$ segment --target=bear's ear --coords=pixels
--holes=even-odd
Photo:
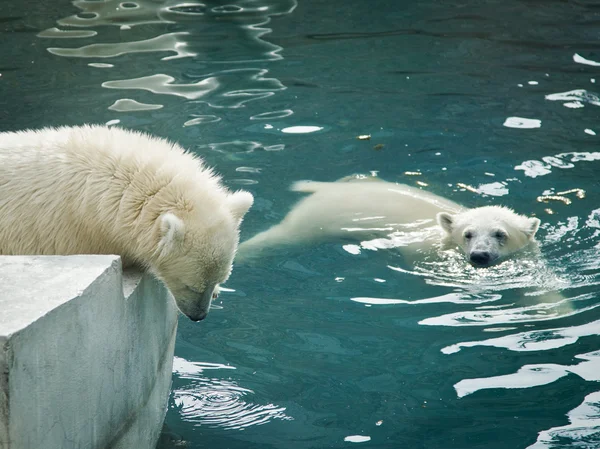
[[[162,252],[169,252],[174,246],[183,241],[183,239],[185,232],[185,227],[184,222],[173,213],[168,212],[159,217],[160,223],[160,236],[161,236],[158,249]]]
[[[233,216],[237,221],[241,221],[243,217],[248,211],[252,205],[254,200],[252,194],[246,191],[240,190],[232,194],[228,198],[228,205],[231,212]]]
[[[535,218],[528,218],[527,220],[528,226],[524,231],[527,236],[529,239],[533,239],[536,233],[539,228],[541,222],[540,219],[533,217]]]
[[[451,234],[453,229],[454,217],[454,216],[448,213],[444,212],[439,212],[436,217],[437,221],[440,226],[446,233]]]

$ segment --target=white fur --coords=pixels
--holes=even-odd
[[[516,214],[513,210],[499,206],[486,206],[465,211],[454,215],[444,212],[438,213],[437,218],[439,224],[446,234],[447,238],[459,246],[474,265],[486,266],[513,254],[531,244],[539,227],[540,222],[539,218],[531,218]]]
[[[238,241],[240,223],[253,201],[252,195],[242,191],[232,193],[223,186],[219,177],[198,158],[184,151],[179,145],[138,132],[101,126],[82,126],[0,133],[0,254],[119,254],[125,265],[138,264],[149,269],[166,284],[173,294],[181,311],[195,321],[206,316],[213,294],[229,276]]]
[[[434,227],[437,217],[448,238],[459,246],[470,256],[471,252],[484,247],[498,256],[490,256],[490,263],[501,257],[506,257],[531,243],[540,220],[519,215],[509,209],[496,206],[467,209],[456,203],[421,189],[405,185],[386,182],[375,178],[352,178],[331,183],[302,181],[292,185],[293,190],[310,193],[311,195],[299,201],[280,223],[240,244],[239,252],[240,258],[249,258],[260,253],[265,248],[288,244],[306,244],[342,238],[361,240],[375,236],[388,235],[396,231],[425,230]],[[400,248],[405,252],[421,249],[423,244],[430,245],[444,240],[444,233],[423,233],[429,240],[408,248]],[[478,245],[466,244],[463,233],[467,227],[478,236],[473,242],[477,241]],[[493,239],[493,232],[500,231],[507,234],[507,239],[501,242]]]
[[[289,244],[303,245],[336,239],[349,239],[362,240],[377,235],[386,235],[403,226],[411,226],[420,221],[419,226],[426,227],[434,223],[436,213],[442,211],[458,212],[463,209],[460,205],[422,190],[404,185],[386,182],[375,178],[357,178],[351,177],[335,182],[323,182],[301,181],[292,185],[292,190],[311,194],[298,202],[280,223],[240,244],[239,252],[240,258],[252,257],[267,248]]]

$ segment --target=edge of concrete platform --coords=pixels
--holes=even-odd
[[[171,295],[163,285],[150,275],[134,271],[122,273],[119,256],[0,256],[0,449],[37,449],[44,447],[110,449],[131,448],[154,448],[164,419],[170,386],[178,313]]]

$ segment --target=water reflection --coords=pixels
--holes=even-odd
[[[522,170],[525,176],[533,178],[546,175],[552,173],[552,168],[557,168],[564,169],[573,168],[575,162],[587,162],[600,160],[600,152],[567,152],[545,157],[541,161],[537,160],[531,160],[525,161],[515,167],[515,170]]]
[[[101,86],[110,89],[142,90],[155,94],[176,96],[192,101],[199,101],[215,108],[238,108],[247,102],[266,98],[285,88],[279,80],[266,77],[267,69],[252,67],[238,68],[240,64],[280,60],[282,48],[263,39],[271,30],[267,25],[272,17],[291,13],[297,6],[296,0],[266,1],[241,0],[227,6],[215,1],[147,0],[124,1],[120,0],[74,0],[73,5],[82,10],[77,14],[58,20],[59,27],[78,27],[76,30],[53,27],[38,33],[39,38],[60,39],[62,43],[69,38],[81,39],[95,37],[110,42],[96,42],[77,47],[51,46],[47,49],[53,55],[72,58],[96,58],[107,59],[159,55],[158,62],[192,59],[207,63],[228,63],[237,65],[235,69],[225,69],[210,73],[184,74],[171,71],[175,66],[168,67],[163,64],[150,64],[150,73],[134,78],[104,81]],[[109,109],[120,112],[147,111],[155,108],[122,108],[114,103]],[[203,120],[191,119],[181,125],[188,126],[207,123]],[[164,33],[162,27],[152,27],[159,24],[174,24],[169,33]],[[265,112],[272,117],[283,117],[292,112]],[[115,42],[115,35],[104,27],[119,27],[120,31]],[[144,65],[135,65],[136,71]],[[183,83],[182,79],[193,79]],[[146,26],[134,31],[140,25]]]
[[[191,126],[208,123],[212,123],[217,122],[221,120],[219,117],[212,115],[194,115],[193,114],[194,118],[184,122],[183,126],[186,127]]]
[[[600,350],[575,356],[575,358],[585,360],[575,365],[541,364],[526,365],[520,368],[516,373],[505,375],[484,378],[464,379],[457,383],[455,387],[458,397],[463,397],[467,395],[472,394],[480,390],[498,388],[508,389],[525,388],[529,388],[549,384],[556,381],[561,378],[570,374],[575,374],[587,381],[600,381]]]
[[[114,67],[114,64],[104,63],[88,63],[88,66],[98,68],[110,68]]]
[[[482,304],[499,300],[503,296],[496,294],[470,295],[463,293],[449,293],[442,295],[428,298],[411,300],[387,298],[359,297],[350,298],[352,301],[369,305],[410,304],[408,305],[446,303],[463,304]]]
[[[486,269],[476,269],[466,263],[462,254],[454,250],[422,254],[423,260],[408,265],[406,261],[386,265],[393,274],[385,278],[391,281],[395,275],[399,285],[412,285],[411,276],[428,285],[451,290],[445,294],[422,298],[397,298],[369,296],[351,297],[352,301],[374,308],[419,308],[419,325],[439,327],[469,327],[471,337],[440,348],[442,354],[457,363],[459,358],[474,368],[473,359],[491,357],[484,347],[521,353],[526,362],[506,373],[497,374],[499,367],[483,364],[479,377],[464,375],[454,384],[455,394],[461,400],[482,391],[500,389],[508,390],[532,388],[551,384],[572,374],[588,382],[600,382],[600,350],[575,355],[576,363],[553,363],[557,349],[574,346],[581,339],[600,336],[599,305],[597,291],[600,284],[600,208],[576,215],[567,216],[553,223],[544,223],[539,234],[540,254],[528,253]],[[587,397],[583,404],[569,413],[570,424],[540,432],[537,442],[529,449],[550,449],[560,442],[587,442],[600,426],[593,412],[597,413],[597,405],[591,399],[599,399],[598,393]],[[352,255],[367,251],[389,250],[407,244],[406,235],[393,233],[387,237],[362,242],[351,251],[344,247]],[[556,166],[563,162],[572,164],[581,161],[595,160],[596,155],[589,153],[567,153],[555,156],[557,160],[544,158]],[[580,190],[557,192],[584,200],[587,196]],[[501,335],[490,338],[483,332],[494,332]],[[446,308],[432,307],[436,304],[446,304]],[[526,357],[536,357],[533,363]],[[507,357],[501,353],[496,357]]]
[[[561,447],[588,449],[600,447],[600,392],[595,392],[590,394],[585,397],[581,405],[570,411],[567,415],[569,421],[568,425],[552,428],[539,433],[536,443],[530,446],[526,449],[549,449]]]
[[[160,109],[164,106],[160,104],[147,104],[138,102],[132,99],[119,99],[112,105],[107,109],[123,112],[135,111],[152,110]]]
[[[523,267],[511,266],[510,270],[515,270],[508,281],[495,285],[494,277],[506,268],[500,266],[493,270],[486,270],[485,277],[490,277],[484,286],[500,293],[506,285],[511,288],[508,302],[502,300],[478,306],[475,310],[461,311],[423,319],[420,324],[443,326],[487,325],[489,330],[496,330],[504,335],[492,338],[473,339],[459,342],[443,347],[440,351],[450,357],[456,357],[458,352],[490,347],[521,353],[540,353],[548,351],[548,361],[553,359],[550,351],[573,345],[582,338],[600,335],[600,322],[591,311],[598,308],[597,289],[600,284],[600,264],[598,256],[600,245],[600,209],[594,209],[583,217],[571,216],[555,224],[544,224],[545,235],[541,232],[541,248],[545,258],[543,264],[527,262]],[[573,356],[581,361],[574,364],[542,363],[524,364],[514,372],[487,377],[465,378],[455,383],[454,387],[459,398],[471,395],[483,390],[532,388],[550,384],[571,374],[575,375],[588,382],[600,382],[600,351],[593,351]],[[529,447],[537,449],[554,447],[553,443],[564,437],[568,440],[579,441],[597,429],[598,423],[585,417],[578,423],[573,418],[591,407],[587,397],[585,403],[568,414],[572,424],[540,432],[537,443]],[[523,329],[533,323],[540,324],[576,316],[578,322],[568,321],[569,325]],[[457,287],[468,282],[455,273],[452,285]],[[434,284],[439,282],[438,275],[433,272],[427,272],[427,279]],[[536,288],[519,298],[517,292],[528,285]],[[476,283],[483,281],[481,277],[475,276]],[[578,251],[578,245],[585,248]],[[442,266],[437,271],[443,272]]]
[[[600,320],[596,320],[582,325],[529,331],[505,335],[501,337],[488,339],[477,341],[468,341],[455,344],[446,347],[441,350],[445,354],[452,354],[461,350],[462,348],[486,346],[506,349],[512,351],[523,352],[547,350],[559,348],[576,343],[581,337],[597,335],[600,335]]]
[[[76,0],[72,2],[81,12],[58,21],[58,25],[77,27],[110,26],[121,26],[126,25],[130,27],[144,24],[173,23],[180,12],[171,10],[180,6],[188,6],[203,7],[203,3],[191,1],[185,2],[168,0],[164,2],[158,2],[154,0],[139,0],[123,2],[122,0],[106,0],[102,1]]]
[[[61,30],[55,27],[40,32],[37,36],[43,38],[54,38],[52,39],[61,38],[87,38],[92,37],[98,34],[96,31],[90,30]]]
[[[410,268],[389,265],[388,268],[402,275],[416,276],[422,279],[426,284],[453,289],[455,293],[448,294],[433,298],[379,302],[414,305],[436,303],[474,304],[478,306],[475,310],[464,310],[426,318],[420,321],[421,325],[442,326],[482,326],[511,325],[536,321],[544,321],[581,312],[585,307],[575,308],[574,303],[593,299],[593,294],[565,297],[560,292],[573,284],[563,277],[542,258],[532,255],[509,260],[485,269],[474,268],[466,262],[463,255],[454,249],[441,252],[441,258],[433,256],[428,260],[420,261]],[[355,301],[375,304],[374,297],[367,301],[354,298]]]
[[[600,62],[595,61],[585,58],[580,55],[576,53],[576,54],[573,55],[573,61],[577,63],[592,66],[600,66]]]
[[[76,0],[72,3],[82,12],[57,21],[60,26],[86,27],[95,26],[120,26],[125,25],[132,26],[162,23],[171,23],[180,21],[185,18],[191,16],[196,18],[204,16],[219,18],[228,17],[228,19],[251,25],[261,25],[266,23],[268,17],[291,13],[298,3],[294,0],[274,0],[257,2],[253,0],[238,0],[235,5],[218,5],[216,1],[209,1],[201,2],[193,0],[184,1],[178,0],[134,0],[130,1],[116,0]],[[257,23],[256,18],[263,18],[263,22]]]
[[[253,426],[261,425],[275,419],[284,420],[294,419],[284,413],[286,408],[271,404],[258,404],[248,401],[248,397],[255,394],[252,390],[241,387],[234,381],[208,376],[206,372],[225,370],[234,370],[235,368],[227,365],[207,363],[191,362],[175,356],[173,372],[182,380],[186,381],[184,386],[175,388],[172,394],[173,400],[183,420],[199,426],[217,427],[233,430],[241,430]]]
[[[595,94],[583,89],[578,89],[570,91],[546,95],[545,99],[552,101],[565,101],[564,106],[572,108],[583,107],[585,103],[597,106],[600,106],[600,98]]]
[[[104,26],[116,26],[125,31],[140,25],[145,25],[177,23],[181,24],[190,23],[190,31],[156,36],[142,41],[121,42],[117,44],[98,43],[77,49],[59,48],[48,49],[54,54],[73,57],[112,57],[132,52],[162,51],[176,51],[182,47],[188,48],[184,54],[179,54],[173,58],[202,55],[202,59],[211,62],[243,62],[277,60],[281,58],[280,52],[282,48],[264,40],[263,36],[271,32],[265,25],[275,16],[291,13],[297,6],[296,0],[264,1],[240,0],[234,5],[218,5],[214,2],[206,2],[171,0],[138,0],[132,1],[110,0],[98,1],[76,0],[72,3],[80,9],[80,13],[57,21],[61,27],[96,28]],[[39,37],[89,37],[98,31],[63,30],[54,27],[40,33]],[[226,39],[227,47],[222,44]],[[218,29],[212,28],[218,24]]]
[[[289,109],[285,109],[287,110],[274,111],[258,114],[249,118],[252,120],[269,120],[287,117],[293,114],[293,111]]]
[[[236,140],[236,141],[216,143],[205,144],[199,145],[196,148],[201,152],[207,150],[214,151],[225,154],[232,154],[251,153],[258,149],[263,149],[263,145],[259,142],[251,141],[244,141]]]
[[[173,52],[175,55],[163,57],[162,60],[176,59],[196,56],[196,53],[192,52],[187,49],[188,45],[182,38],[190,34],[186,32],[173,33],[165,34],[149,39],[138,41],[123,42],[111,44],[92,44],[77,48],[63,48],[51,47],[47,49],[50,53],[60,56],[67,57],[94,58],[111,58],[133,53],[162,52]]]
[[[541,128],[541,120],[535,119],[526,118],[518,117],[508,117],[503,124],[503,126],[511,128],[531,129],[536,128]]]
[[[235,69],[207,74],[200,80],[194,83],[177,83],[174,77],[164,74],[157,74],[139,78],[103,82],[102,87],[114,89],[122,89],[145,90],[157,94],[177,96],[205,103],[212,107],[219,108],[239,108],[246,102],[273,95],[275,91],[284,89],[283,85],[277,80],[273,78],[265,78],[266,70],[250,69]]]

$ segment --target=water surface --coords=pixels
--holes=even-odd
[[[356,173],[419,186],[467,206],[503,204],[543,220],[539,235],[543,259],[525,258],[485,270],[473,270],[456,251],[408,265],[392,239],[363,242],[333,241],[300,249],[282,248],[252,264],[239,264],[205,323],[180,322],[171,398],[161,447],[220,448],[335,448],[339,447],[456,449],[595,448],[600,444],[599,402],[600,360],[599,260],[600,234],[598,119],[600,71],[599,6],[591,1],[348,1],[243,0],[232,3],[190,0],[4,1],[0,16],[0,130],[53,125],[107,123],[148,131],[180,142],[218,168],[230,187],[249,189],[257,199],[242,228],[243,240],[279,222],[301,195],[286,189],[296,179],[331,181]]]

